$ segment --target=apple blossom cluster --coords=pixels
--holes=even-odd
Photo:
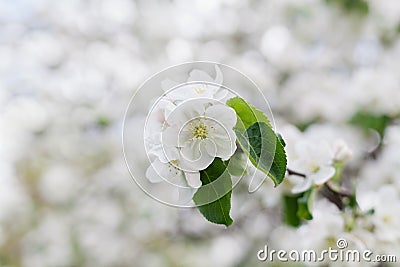
[[[153,183],[165,181],[176,184],[179,190],[179,201],[185,203],[192,199],[195,190],[201,186],[200,171],[206,169],[213,161],[217,157],[225,161],[231,157],[236,149],[236,136],[233,130],[237,120],[235,111],[223,102],[223,98],[227,97],[228,91],[218,86],[206,83],[209,82],[222,83],[222,77],[220,69],[215,65],[216,75],[215,81],[205,71],[195,70],[191,71],[187,84],[176,87],[175,83],[170,80],[163,81],[163,89],[167,92],[157,100],[148,116],[145,133],[145,139],[148,156],[152,161],[146,172],[146,177]],[[193,80],[202,81],[195,83],[189,83]]]
[[[211,99],[200,99],[184,100],[176,106],[167,98],[171,97],[167,94],[159,103],[166,107],[156,107],[157,117],[161,112],[163,115],[157,118],[150,118],[150,123],[159,124],[159,132],[148,134],[158,136],[158,140],[149,144],[149,156],[155,158],[146,173],[147,178],[153,182],[159,182],[166,180],[181,186],[188,186],[194,189],[201,186],[200,174],[199,171],[207,168],[213,161],[217,157],[225,161],[231,157],[236,149],[236,136],[233,130],[237,120],[235,111],[231,108],[220,102]],[[148,126],[152,129],[158,129],[154,124]],[[188,201],[188,199],[182,199]]]
[[[144,174],[151,183],[168,183],[177,187],[179,204],[188,204],[192,199],[203,215],[211,222],[228,226],[233,222],[230,216],[232,181],[231,176],[246,177],[249,182],[249,193],[258,190],[267,177],[271,177],[276,187],[283,182],[285,188],[290,192],[283,195],[286,200],[285,211],[288,217],[287,224],[298,227],[302,220],[312,220],[314,198],[325,198],[342,210],[348,206],[354,209],[357,205],[356,195],[349,192],[342,192],[340,187],[343,166],[353,153],[345,141],[339,138],[329,140],[323,136],[306,138],[296,127],[284,127],[281,135],[273,131],[268,117],[262,112],[239,97],[232,97],[233,93],[214,81],[223,82],[222,71],[218,65],[214,65],[216,76],[215,80],[205,71],[198,69],[190,71],[188,80],[182,84],[168,80],[162,82],[164,93],[154,103],[147,117],[144,134],[146,149],[151,163]],[[211,187],[215,193],[219,189],[212,183],[222,177],[225,172],[227,179],[222,183],[228,190],[218,194],[212,195],[206,190],[207,199],[200,197],[202,186]],[[257,169],[265,174],[265,176],[249,175],[248,171],[253,168]]]
[[[282,182],[286,171],[286,156],[283,146],[284,142],[282,138],[273,131],[269,119],[264,113],[248,103],[236,93],[222,84],[223,76],[220,67],[214,63],[202,63],[198,66],[213,66],[215,70],[215,80],[206,71],[199,69],[192,69],[187,80],[181,84],[168,79],[162,82],[164,92],[154,103],[148,114],[144,129],[144,137],[146,152],[151,163],[144,174],[151,183],[167,183],[174,186],[178,189],[178,204],[183,205],[193,201],[207,220],[211,222],[228,226],[233,222],[230,216],[231,196],[234,182],[231,176],[243,176],[248,160],[272,179],[276,186]],[[191,65],[195,66],[195,62],[180,65],[184,69]],[[239,166],[243,166],[241,174],[233,169]],[[179,66],[170,68],[179,73]],[[223,66],[225,70],[235,70],[228,66]],[[157,196],[147,193],[158,200]],[[230,159],[236,154],[235,160]],[[239,156],[244,153],[244,157]]]

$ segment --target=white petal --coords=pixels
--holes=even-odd
[[[200,174],[197,170],[197,172],[184,172],[187,182],[190,187],[197,188],[201,186],[202,184],[201,180],[200,179]]]
[[[210,82],[214,82],[214,79],[209,75],[205,72],[201,70],[195,69],[191,71],[189,75],[188,81],[201,81]]]
[[[187,172],[194,172],[199,171],[199,170],[195,168],[191,165],[190,166],[189,161],[186,160],[182,157],[181,156],[180,163],[180,167],[182,171]]]
[[[312,184],[312,180],[310,178],[306,177],[306,179],[305,177],[301,183],[295,185],[292,189],[292,193],[299,193],[307,191],[311,186]]]
[[[164,109],[164,121],[163,121],[165,124],[166,119],[169,115],[176,107],[171,101],[167,101],[167,102]]]
[[[237,117],[235,111],[231,108],[227,106],[221,104],[217,104],[210,107],[206,109],[205,114],[206,117],[212,119],[221,124],[225,126],[226,128],[231,129],[235,126],[237,119]]]
[[[185,176],[183,172],[180,173],[182,174],[177,176],[175,182],[174,180],[174,184],[176,184],[178,196],[177,195],[178,204],[184,205],[185,204],[186,204],[192,200],[193,196],[197,190],[196,188],[193,188],[189,186],[186,180]]]
[[[146,173],[146,178],[152,183],[158,183],[163,181],[163,180],[154,169],[152,165],[151,165],[147,168]]]
[[[162,133],[162,143],[166,145],[174,146],[178,146],[179,140],[178,141],[179,132],[179,128],[173,126],[165,129]]]
[[[215,142],[217,149],[217,151],[216,156],[221,158],[224,160],[226,160],[230,158],[236,150],[236,136],[233,130],[224,128],[220,125],[215,125],[214,128],[210,134],[211,139]]]
[[[189,162],[195,161],[199,159],[201,157],[200,144],[200,140],[195,140],[188,142],[183,148],[182,146],[181,152],[183,159]]]
[[[289,167],[289,168],[301,173],[306,174],[306,176],[309,172],[309,167],[308,169],[309,162],[303,159],[296,159],[292,161],[291,160]]]
[[[221,158],[223,160],[227,160],[233,155],[237,148],[236,143],[229,140],[225,140],[221,141],[222,140],[216,140],[217,147],[217,151],[216,156]]]
[[[217,151],[217,147],[214,141],[210,139],[207,139],[202,142],[205,142],[205,147],[206,151],[210,156],[215,157],[216,157]]]
[[[174,168],[168,163],[164,163],[159,160],[160,159],[155,159],[152,163],[148,168],[146,172],[146,177],[150,180],[148,181],[156,183],[165,180],[169,180],[169,181],[181,173],[181,171]]]
[[[330,166],[321,166],[319,170],[315,173],[311,174],[310,177],[314,182],[315,184],[320,185],[326,182],[331,178],[332,178],[335,173],[335,168]]]
[[[312,158],[318,166],[319,165],[327,164],[331,163],[334,156],[333,150],[332,149],[330,145],[326,142],[319,142],[313,147],[312,154],[313,152]]]
[[[164,153],[163,157],[160,157],[160,161],[166,163],[174,160],[178,160],[180,159],[180,155],[179,151],[176,147],[164,145],[163,148],[163,153]],[[165,161],[162,160],[165,159]]]
[[[214,100],[215,99],[221,101],[226,97],[228,96],[229,91],[227,89],[221,88],[213,95]]]
[[[310,159],[312,155],[311,150],[310,152],[312,144],[306,141],[301,141],[297,143],[296,142],[294,149],[297,156],[302,158],[303,159]]]
[[[176,125],[179,129],[185,125],[185,124],[190,122],[191,120],[204,116],[205,110],[205,105],[208,101],[204,99],[191,99],[183,102],[177,106],[174,110],[170,112],[168,118],[167,116],[166,120],[169,125]]]
[[[220,85],[222,85],[223,81],[223,75],[221,71],[221,70],[218,65],[215,65],[216,76],[214,82]]]
[[[178,143],[178,147],[182,147],[186,145],[187,142],[191,142],[191,139],[194,137],[192,133],[189,129],[189,127],[185,127],[179,132],[179,136],[178,139],[179,139]]]
[[[159,144],[155,145],[148,145],[147,151],[148,155],[153,155],[158,157],[162,155],[163,153],[162,148],[163,147]]]
[[[182,158],[183,159],[181,160],[186,162],[184,164],[195,170],[203,170],[207,168],[212,162],[214,158],[207,153],[206,148],[206,144],[207,143],[202,140],[196,140],[189,143],[191,144],[186,146],[181,149]]]
[[[171,92],[169,93],[174,99],[184,101],[190,99],[196,98],[198,95],[197,91],[200,86],[202,86],[203,85],[196,86],[192,84],[188,84],[179,87],[175,89]]]

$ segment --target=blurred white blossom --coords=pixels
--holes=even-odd
[[[267,242],[275,249],[322,249],[344,236],[354,248],[364,247],[377,253],[396,254],[400,245],[399,221],[400,163],[400,130],[399,126],[400,100],[399,80],[400,58],[399,24],[400,2],[396,0],[368,1],[368,13],[362,15],[341,5],[342,1],[266,1],[159,1],[104,0],[38,1],[0,1],[0,264],[7,266],[133,266],[203,266],[213,264],[219,266],[257,266],[256,251]],[[228,230],[209,224],[195,210],[177,210],[155,202],[130,181],[121,150],[121,129],[124,111],[134,91],[146,78],[168,66],[190,60],[209,60],[231,65],[250,76],[265,94],[273,110],[275,122],[286,143],[289,167],[307,175],[306,179],[292,175],[275,189],[268,179],[256,193],[248,195],[246,180],[234,187],[232,198],[232,216],[236,222]],[[295,188],[299,192],[329,179],[335,171],[333,164],[339,161],[344,164],[343,174],[346,184],[355,180],[357,197],[363,212],[374,211],[351,220],[331,203],[318,198],[313,207],[314,219],[295,229],[282,225],[282,196]],[[177,89],[171,98],[155,107],[154,116],[149,118],[153,132],[160,131],[178,102],[202,95],[223,102],[230,94],[218,86],[230,77],[222,77],[216,68],[212,75],[188,71],[190,85],[182,86],[188,95]],[[138,161],[130,171],[145,174],[149,164],[143,145],[143,128],[150,101],[142,100],[134,114],[127,117],[128,132],[133,133],[123,147],[138,156]],[[379,135],[347,123],[358,110],[391,118],[382,143]],[[148,135],[152,160],[159,157],[161,135]],[[230,142],[230,149],[210,151],[225,158],[233,153],[236,145]],[[211,116],[229,115],[230,111],[221,109],[210,112]],[[165,92],[177,85],[172,80],[163,84]],[[258,102],[250,91],[245,97],[250,102]],[[230,130],[234,123],[229,116],[226,120]],[[250,169],[250,175],[261,175],[256,169]],[[215,127],[202,120],[204,126]],[[142,96],[150,98],[151,91]]]

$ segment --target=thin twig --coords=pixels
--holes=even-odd
[[[326,184],[322,187],[320,191],[322,195],[328,199],[330,201],[337,206],[339,210],[344,210],[344,204],[341,197],[333,191],[329,189],[330,188],[326,186]]]
[[[325,183],[326,188],[330,191],[343,197],[350,197],[353,196],[349,193],[348,192],[338,191],[332,188],[330,184],[328,183],[329,182]]]
[[[305,178],[306,178],[306,175],[302,173],[300,173],[296,171],[292,170],[288,168],[287,167],[287,171],[289,175],[294,175],[299,176]]]

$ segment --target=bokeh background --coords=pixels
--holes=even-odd
[[[345,234],[355,236],[379,253],[397,253],[400,249],[399,219],[400,215],[400,129],[398,120],[400,112],[400,2],[396,0],[271,0],[267,1],[211,0],[72,0],[64,1],[42,0],[0,0],[0,266],[54,267],[59,266],[251,266],[267,265],[257,261],[256,254],[266,243],[295,248],[301,245],[311,248]],[[295,126],[308,138],[319,136],[344,138],[354,152],[349,165],[349,174],[358,182],[361,199],[379,204],[383,213],[377,213],[350,232],[343,227],[344,217],[327,202],[316,208],[315,220],[296,230],[283,225],[279,188],[275,191],[269,181],[256,194],[250,195],[244,190],[234,191],[232,214],[235,223],[228,229],[208,223],[195,209],[175,209],[161,204],[148,197],[133,183],[125,165],[122,150],[122,123],[125,110],[133,93],[143,81],[154,73],[171,65],[193,60],[208,60],[228,64],[242,71],[255,81],[267,97],[283,135]],[[364,131],[365,119],[371,116],[386,127],[367,124],[378,132]],[[374,232],[371,227],[386,229],[385,234]]]

